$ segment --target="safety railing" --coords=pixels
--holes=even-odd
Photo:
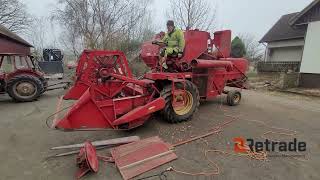
[[[278,61],[276,62],[258,62],[257,67],[258,72],[286,72],[290,70],[291,71],[295,72],[299,72],[300,70],[300,68],[301,62],[293,61]]]

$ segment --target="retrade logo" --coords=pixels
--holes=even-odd
[[[238,153],[244,153],[248,151],[250,148],[250,151],[257,152],[265,151],[272,152],[304,152],[307,150],[307,146],[306,142],[302,141],[298,141],[295,137],[292,141],[274,141],[267,139],[264,140],[266,141],[255,141],[253,138],[245,139],[241,137],[237,137],[233,139],[234,143],[234,151]]]
[[[245,153],[247,150],[245,147],[246,142],[245,142],[244,138],[240,137],[237,137],[233,139],[234,143],[234,151],[238,153]]]

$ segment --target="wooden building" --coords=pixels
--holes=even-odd
[[[32,45],[20,37],[16,34],[12,32],[5,27],[1,25],[0,26],[0,54],[3,53],[9,53],[26,54],[30,54],[30,48],[33,47]]]

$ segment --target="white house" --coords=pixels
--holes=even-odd
[[[320,87],[320,0],[314,0],[313,2],[300,12],[293,13],[282,16],[279,20],[266,34],[259,42],[267,44],[266,56],[265,60],[267,64],[286,64],[290,66],[293,64],[299,65],[300,73],[299,85],[303,87]],[[276,67],[275,65],[270,67]]]

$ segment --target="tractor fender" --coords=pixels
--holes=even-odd
[[[17,70],[14,72],[10,73],[6,75],[6,81],[7,81],[12,78],[19,75],[29,75],[39,78],[39,79],[44,78],[44,74],[41,72],[29,70],[25,69],[26,70],[20,69],[22,70]]]

